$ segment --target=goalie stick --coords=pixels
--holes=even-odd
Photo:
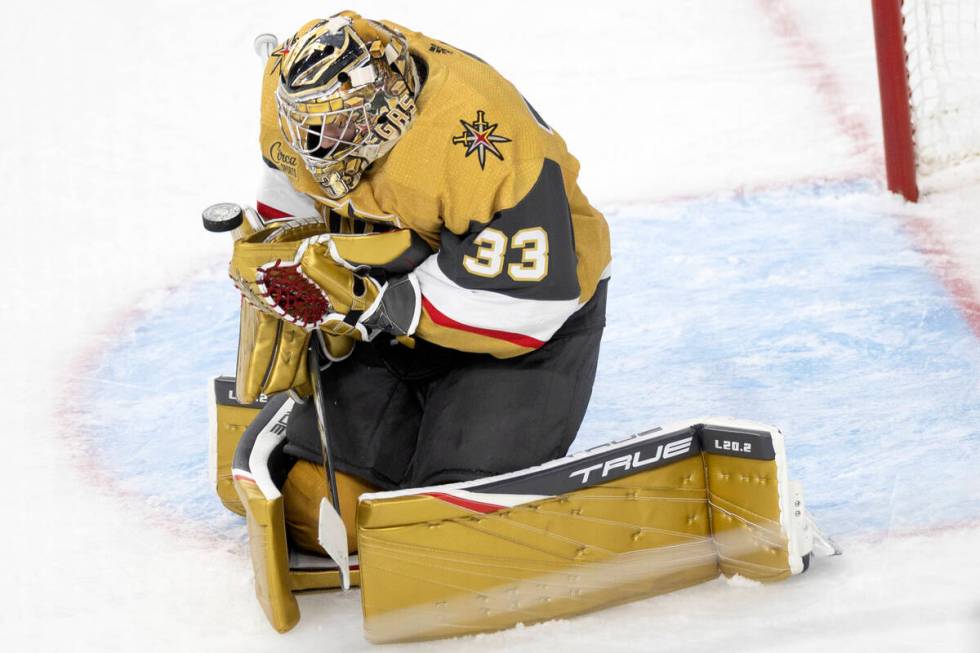
[[[342,587],[346,590],[350,588],[350,568],[348,554],[346,529],[341,517],[335,470],[330,450],[328,434],[325,421],[325,411],[323,393],[319,375],[322,370],[321,362],[321,331],[316,331],[317,337],[311,338],[308,353],[308,361],[309,376],[313,391],[312,396],[314,403],[325,473],[330,495],[330,501],[325,497],[321,500],[319,510],[318,537],[320,544],[327,553],[338,565],[342,578]]]

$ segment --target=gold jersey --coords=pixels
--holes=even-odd
[[[564,141],[509,81],[484,61],[451,45],[386,21],[381,21],[404,34],[423,81],[417,100],[417,119],[389,154],[373,163],[350,194],[336,201],[326,196],[281,135],[274,96],[283,49],[274,52],[266,64],[262,94],[260,143],[267,170],[258,197],[258,211],[266,221],[316,213],[331,221],[338,231],[364,234],[367,246],[375,232],[406,229],[417,236],[411,240],[424,250],[413,272],[420,284],[423,307],[416,336],[442,346],[505,357],[522,354],[542,346],[572,313],[591,298],[611,259],[607,223],[577,186],[578,161],[568,153]]]

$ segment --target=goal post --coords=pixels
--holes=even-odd
[[[980,159],[980,2],[976,0],[871,0],[876,48],[888,188],[914,202],[928,179]]]
[[[906,56],[903,19],[901,11],[902,0],[872,0],[879,87],[882,115],[887,181],[888,189],[915,203],[919,197],[915,171],[915,157]]]

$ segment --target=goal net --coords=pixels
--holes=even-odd
[[[980,0],[873,0],[876,40],[889,188],[913,201],[917,199],[920,187],[928,190],[933,179],[958,173],[973,175],[974,180],[980,176],[971,164],[980,161]]]

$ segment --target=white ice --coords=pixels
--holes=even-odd
[[[652,425],[720,412],[775,423],[786,431],[792,473],[803,481],[816,517],[847,551],[843,557],[819,561],[803,576],[772,586],[724,578],[698,587],[564,621],[405,648],[425,650],[980,650],[980,488],[975,470],[980,460],[980,218],[980,172],[961,169],[934,181],[921,205],[909,206],[884,191],[870,4],[856,0],[676,0],[668,3],[350,2],[365,15],[390,18],[482,56],[515,82],[582,162],[582,188],[610,218],[616,259],[607,332],[594,401],[576,448]],[[286,636],[271,631],[255,600],[240,522],[217,507],[203,475],[201,414],[207,375],[233,370],[229,332],[235,297],[221,270],[229,244],[200,230],[199,209],[217,200],[250,201],[258,164],[256,133],[259,64],[250,43],[259,31],[287,35],[306,20],[344,8],[309,2],[12,3],[0,9],[2,138],[0,215],[7,226],[0,351],[8,496],[0,510],[0,648],[6,651],[363,650],[358,592],[301,596],[302,622]]]

